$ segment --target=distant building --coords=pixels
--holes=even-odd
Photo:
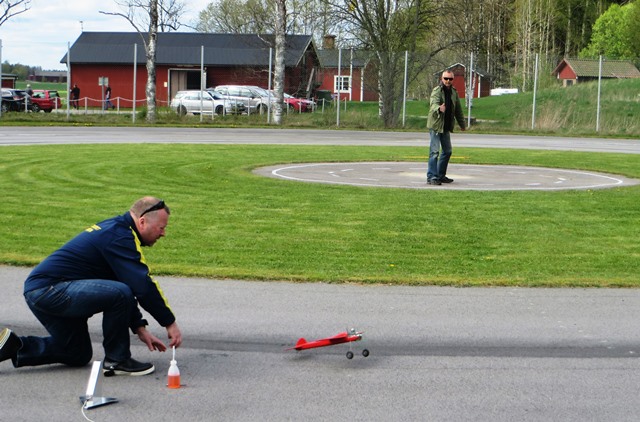
[[[13,74],[2,74],[1,87],[6,88],[14,89],[16,84],[16,80],[18,79],[17,75]]]
[[[465,64],[460,63],[456,63],[448,67],[439,71],[436,75],[437,80],[439,81],[441,75],[445,70],[450,71],[454,74],[453,86],[457,91],[460,98],[466,98],[468,86],[469,86],[468,77]],[[491,95],[491,87],[492,79],[484,70],[477,68],[473,70],[473,98],[485,97]]]
[[[558,65],[552,73],[556,75],[557,79],[562,81],[563,86],[569,86],[578,83],[592,81],[598,79],[600,71],[600,61],[597,59],[576,59],[564,58]],[[602,73],[601,77],[609,79],[614,78],[640,78],[640,72],[631,61],[609,60],[603,60],[602,65]]]
[[[30,75],[28,79],[35,82],[44,82],[65,83],[67,80],[67,71],[36,71],[34,75]]]
[[[269,78],[270,50],[273,54],[270,62],[274,63],[273,35],[190,33],[168,32],[158,33],[156,60],[156,99],[159,105],[167,105],[178,90],[201,89],[201,66],[204,67],[204,87],[210,87],[229,84],[256,85],[267,89]],[[134,61],[136,65],[136,101],[143,101],[146,96],[145,89],[147,78],[145,49],[140,34],[136,32],[83,32],[70,48],[71,85],[77,84],[81,91],[81,97],[89,99],[89,106],[96,106],[101,98],[102,83],[106,84],[106,77],[112,90],[114,98],[121,97],[121,104],[129,108],[133,97]],[[320,64],[311,35],[286,35],[286,42],[284,91],[288,93],[298,93],[307,89],[313,82],[314,69]],[[65,54],[60,63],[68,62]]]
[[[323,40],[323,48],[317,52],[321,64],[318,70],[318,90],[328,91],[332,95],[339,94],[341,100],[358,101],[377,101],[379,97],[378,92],[378,74],[373,61],[374,56],[372,52],[361,50],[335,48],[335,35],[326,35]]]

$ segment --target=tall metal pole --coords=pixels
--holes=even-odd
[[[604,56],[600,55],[599,60],[599,72],[598,79],[597,102],[597,106],[596,127],[596,131],[599,132],[600,128],[600,112],[601,106],[600,108],[601,92],[601,85],[602,73],[603,57]]]
[[[539,55],[537,52],[535,60],[534,81],[533,97],[532,116],[532,130],[535,129],[535,125],[536,105],[537,85],[538,79],[538,73]]]
[[[134,45],[134,49],[133,72],[133,95],[132,118],[132,123],[135,123],[136,107],[136,101],[137,79],[137,43],[135,43]]]
[[[338,126],[339,128],[340,122],[340,100],[341,82],[342,84],[341,77],[341,48],[339,49],[338,58],[338,71],[336,83],[336,89],[337,93],[336,100],[336,120],[336,126]]]
[[[67,50],[67,111],[66,116],[68,121],[70,117],[70,112],[71,84],[71,77],[70,56],[70,44],[68,41]]]
[[[270,47],[269,52],[269,61],[268,82],[268,94],[267,98],[268,102],[267,111],[268,114],[267,119],[267,123],[270,124],[271,110],[271,82],[272,76],[271,78],[272,72],[272,56],[273,48]]]
[[[408,62],[408,52],[409,51],[405,50],[405,56],[404,77],[403,98],[403,106],[402,125],[404,128],[405,124],[406,110],[407,88],[407,84]]]
[[[204,82],[203,78],[204,74],[204,46],[201,46],[201,66],[200,70],[201,74],[200,95],[200,122],[204,121],[203,120],[203,116],[204,112],[203,108],[204,94]],[[212,102],[212,119],[213,117],[213,111],[214,105]]]
[[[473,83],[474,79],[473,65],[474,55],[471,51],[470,58],[469,76],[468,95],[466,96],[467,100],[467,107],[468,111],[467,122],[467,128],[469,128],[471,124],[471,116],[472,102],[474,93],[473,91],[474,87]]]
[[[1,93],[2,89],[2,41],[0,38],[0,119],[2,116],[2,97]]]

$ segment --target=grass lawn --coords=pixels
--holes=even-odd
[[[640,269],[640,226],[638,222],[639,186],[601,190],[553,191],[463,191],[369,188],[292,182],[260,177],[250,172],[256,167],[283,163],[329,161],[411,161],[425,155],[425,148],[245,145],[179,145],[139,144],[131,145],[67,145],[3,147],[0,157],[0,239],[0,264],[34,265],[84,227],[126,210],[135,199],[148,193],[164,198],[173,210],[167,237],[144,251],[154,273],[163,274],[247,279],[406,284],[516,286],[638,286]],[[591,153],[457,148],[452,162],[531,165],[612,172],[640,179],[640,161],[636,155]]]

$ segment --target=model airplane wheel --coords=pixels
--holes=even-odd
[[[362,354],[364,357],[368,357],[369,355],[369,351],[368,349],[364,349],[362,352]]]
[[[349,351],[346,353],[346,357],[349,359],[352,359],[354,356],[353,352]]]

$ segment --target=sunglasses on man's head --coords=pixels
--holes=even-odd
[[[140,214],[140,217],[144,216],[145,214],[153,211],[157,211],[165,208],[166,207],[164,202],[165,201],[161,200],[159,202],[147,209]]]
[[[443,80],[448,81],[453,81],[454,78],[452,77],[443,77]]]

